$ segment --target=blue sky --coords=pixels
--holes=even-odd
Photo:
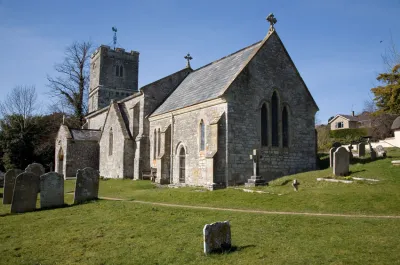
[[[127,50],[136,50],[140,52],[139,86],[142,86],[185,67],[184,55],[189,51],[193,58],[191,67],[196,68],[227,55],[264,38],[270,25],[264,19],[272,11],[278,20],[276,29],[320,109],[318,117],[324,124],[329,117],[339,113],[350,113],[352,109],[362,111],[364,101],[372,97],[369,89],[377,84],[376,75],[385,69],[381,56],[390,44],[391,35],[396,44],[400,47],[400,24],[398,17],[400,10],[400,1],[394,0],[351,0],[322,1],[318,0],[288,1],[282,0],[276,1],[256,0],[238,1],[234,0],[220,1],[157,0],[135,1],[92,1],[72,0],[66,1],[42,0],[0,0],[0,100],[16,85],[36,85],[42,105],[50,104],[52,100],[48,95],[46,75],[54,75],[53,67],[55,63],[62,61],[64,49],[74,41],[90,40],[96,45],[112,43],[112,26],[118,27],[118,44]]]

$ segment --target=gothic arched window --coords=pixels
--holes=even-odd
[[[156,159],[156,155],[157,157],[156,152],[157,138],[157,134],[156,129],[154,129],[153,142],[153,159]]]
[[[109,155],[111,156],[113,153],[113,134],[112,127],[109,132]]]
[[[288,111],[286,106],[285,106],[282,111],[282,137],[283,147],[288,147],[289,145],[289,128]]]
[[[157,151],[158,157],[160,154],[161,140],[161,133],[159,128],[158,130],[158,142]]]
[[[120,72],[119,74],[120,70],[119,72],[120,69],[118,65],[117,64],[115,68],[116,70],[116,74],[115,72],[116,76],[119,76]]]
[[[278,108],[279,104],[278,99],[276,92],[274,92],[272,96],[271,103],[272,129],[272,146],[277,147],[279,146],[279,134],[278,115]]]
[[[204,151],[205,149],[205,125],[203,120],[201,120],[200,123],[200,151]]]
[[[267,107],[265,103],[262,105],[261,112],[261,142],[262,146],[268,146],[268,116]]]
[[[120,68],[119,71],[119,76],[122,77],[123,75],[123,66],[121,65],[118,67]]]

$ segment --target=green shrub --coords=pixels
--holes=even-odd
[[[330,131],[330,136],[331,138],[340,139],[344,139],[347,141],[352,141],[360,139],[361,137],[368,136],[368,129],[366,128],[358,128],[356,129],[348,129],[334,130]]]

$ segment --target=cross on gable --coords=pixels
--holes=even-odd
[[[184,57],[187,61],[187,68],[190,68],[190,60],[194,59],[191,57],[190,53],[189,53]]]
[[[277,22],[277,19],[275,18],[273,13],[270,13],[266,19],[270,24],[270,29],[273,29],[274,28],[274,24],[278,23]]]

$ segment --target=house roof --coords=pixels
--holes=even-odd
[[[164,103],[153,112],[152,116],[189,106],[213,99],[219,97],[224,91],[227,85],[231,82],[247,63],[252,54],[261,46],[261,41],[256,43],[202,67],[190,73],[164,102]]]
[[[396,118],[393,123],[391,127],[392,130],[396,130],[400,129],[400,116]]]
[[[98,141],[100,139],[101,131],[99,130],[80,129],[70,129],[70,132],[73,139],[78,140],[94,140]]]
[[[350,121],[358,122],[367,121],[371,119],[370,117],[370,113],[368,112],[364,112],[359,115],[354,116],[352,115],[341,114],[337,114],[334,118],[329,121],[329,123],[331,123],[339,117],[342,117]]]

